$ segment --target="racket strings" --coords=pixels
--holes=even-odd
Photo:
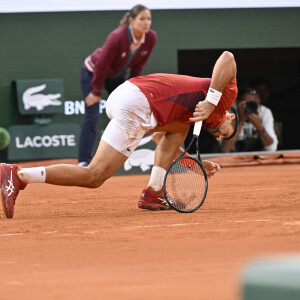
[[[169,170],[168,175],[166,181],[166,191],[168,198],[172,205],[180,209],[180,210],[189,211],[199,207],[205,199],[206,193],[206,182],[204,173],[202,168],[196,161],[191,158],[187,157],[183,157],[176,162],[175,161]]]

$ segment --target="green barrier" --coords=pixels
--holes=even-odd
[[[296,300],[300,299],[300,255],[298,256],[288,256],[263,259],[252,262],[247,265],[243,273],[242,280],[242,300]]]
[[[70,124],[51,124],[46,126],[32,125],[10,126],[9,131],[11,137],[11,141],[8,148],[8,160],[11,161],[54,159],[63,158],[76,158],[78,151],[78,145],[80,126],[77,124],[68,123]]]

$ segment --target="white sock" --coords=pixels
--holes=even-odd
[[[21,180],[25,181],[27,183],[45,183],[46,177],[46,172],[45,167],[37,167],[33,168],[25,168],[18,171],[18,176],[19,176]]]
[[[154,191],[159,191],[162,189],[164,177],[166,173],[166,170],[158,166],[153,166],[151,173],[151,175],[148,186],[152,186],[150,187],[154,189]]]

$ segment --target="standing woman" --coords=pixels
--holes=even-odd
[[[149,9],[142,5],[137,5],[124,15],[120,22],[120,26],[109,34],[105,42],[101,48],[97,48],[92,54],[85,59],[81,74],[81,83],[83,94],[85,101],[85,117],[81,129],[79,148],[78,165],[86,166],[90,163],[92,156],[92,151],[95,143],[97,132],[97,126],[99,115],[99,104],[101,100],[101,93],[104,87],[109,94],[117,87],[128,79],[132,77],[140,76],[145,64],[149,57],[153,49],[157,39],[156,33],[150,29],[151,23],[151,13]]]

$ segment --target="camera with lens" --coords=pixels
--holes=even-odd
[[[245,111],[247,114],[252,114],[252,113],[256,114],[257,112],[258,107],[258,103],[255,101],[248,101],[250,102],[246,102],[246,106]]]

